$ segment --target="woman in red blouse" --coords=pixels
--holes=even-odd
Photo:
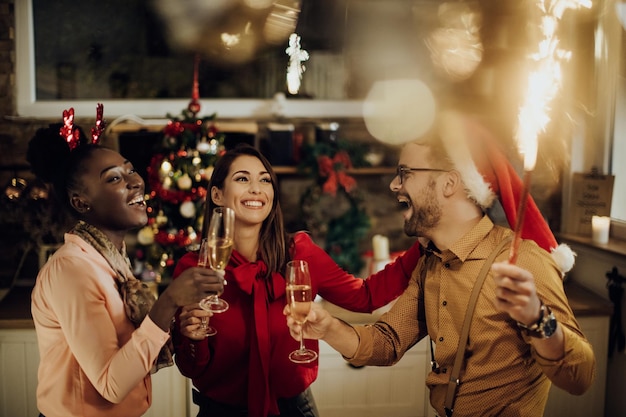
[[[286,236],[280,204],[277,177],[267,159],[252,146],[240,146],[225,153],[216,164],[209,186],[205,219],[205,232],[210,214],[215,206],[228,206],[234,210],[236,219],[234,249],[225,273],[227,284],[221,297],[231,305],[226,312],[213,315],[198,308],[197,304],[182,308],[174,327],[175,361],[182,374],[192,379],[194,386],[194,401],[201,408],[198,416],[299,417],[316,417],[317,411],[309,387],[316,378],[318,368],[317,361],[310,364],[295,364],[288,359],[289,353],[298,347],[298,343],[290,336],[283,313],[285,302],[285,281],[282,274],[288,259],[305,259],[310,265],[313,297],[319,295],[329,302],[356,312],[370,312],[389,303],[404,291],[419,257],[419,250],[417,242],[391,265],[367,279],[360,279],[341,269],[324,250],[315,244],[307,233],[301,232]],[[181,258],[174,272],[175,278],[187,269],[197,265],[198,254],[190,252]],[[202,318],[208,316],[218,334],[210,337],[196,336]],[[318,350],[318,341],[306,340],[307,348]]]

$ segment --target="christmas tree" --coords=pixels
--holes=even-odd
[[[216,114],[203,117],[196,117],[200,110],[200,104],[198,100],[197,64],[196,60],[192,98],[187,109],[183,110],[180,116],[166,115],[170,119],[163,130],[161,143],[155,150],[148,167],[146,181],[148,213],[148,224],[138,232],[134,255],[135,273],[146,281],[158,281],[171,275],[176,261],[187,251],[195,248],[199,243],[208,184],[215,162],[224,151],[224,135],[219,133],[215,125]]]

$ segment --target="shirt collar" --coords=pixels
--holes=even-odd
[[[491,231],[494,227],[494,224],[488,216],[484,215],[480,221],[469,231],[462,237],[452,244],[449,250],[441,251],[430,241],[425,249],[427,254],[434,254],[441,258],[445,263],[457,257],[462,263],[471,258],[481,259],[488,257],[490,248],[480,244]]]

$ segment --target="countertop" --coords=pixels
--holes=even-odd
[[[6,296],[0,302],[0,329],[33,329],[34,327],[30,310],[30,294],[33,287],[25,286],[16,286],[10,290]],[[612,303],[578,284],[569,280],[565,285],[565,289],[571,307],[577,317],[592,316],[611,316],[613,309]],[[384,307],[371,314],[353,313],[321,300],[324,305],[332,314],[352,323],[365,323],[375,321],[377,317],[388,310],[389,306]]]

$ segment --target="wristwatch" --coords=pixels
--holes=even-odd
[[[517,322],[518,327],[522,329],[528,336],[543,339],[551,337],[555,333],[557,326],[557,322],[556,318],[548,306],[547,306],[542,303],[540,309],[540,316],[537,322],[528,326],[522,323]]]

